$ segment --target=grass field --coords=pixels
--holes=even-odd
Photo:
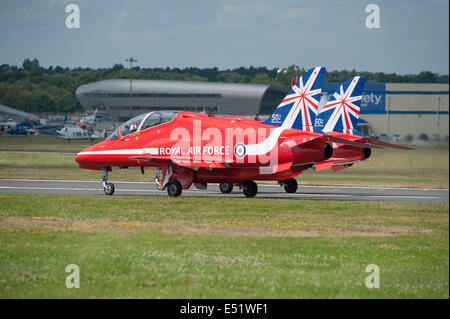
[[[340,298],[449,298],[449,222],[448,205],[419,205],[383,203],[350,202],[225,199],[192,198],[140,197],[91,197],[36,195],[10,195],[0,194],[0,298],[45,298],[49,297],[118,298],[138,297],[155,298]],[[380,289],[365,288],[365,266],[376,263],[380,268]],[[80,268],[80,289],[65,288],[66,277],[65,266],[76,263]]]
[[[58,137],[45,134],[26,136],[3,134],[0,137],[0,150],[15,150],[19,151],[22,150],[27,151],[32,150],[37,151],[41,150],[56,151],[68,151],[77,152],[89,146],[102,141],[102,139],[92,140],[78,140],[68,141]]]
[[[300,184],[309,185],[336,185],[369,186],[408,187],[435,188],[449,188],[449,151],[448,144],[419,146],[415,151],[407,151],[388,149],[374,149],[371,160],[355,164],[350,168],[336,172],[329,170],[318,172],[311,170],[306,171],[298,177]],[[74,159],[76,155],[70,154],[36,153],[0,152],[0,178],[72,179],[100,180],[101,172],[79,169]],[[0,150],[48,150],[71,151],[75,153],[93,143],[89,141],[75,141],[69,142],[50,136],[40,135],[36,137],[10,136],[0,136]],[[114,169],[110,176],[110,180],[148,181],[154,179],[153,170],[149,170],[148,174],[142,175],[137,167],[126,170]]]
[[[160,298],[449,298],[449,205],[433,205],[332,201],[293,201],[237,198],[151,197],[92,197],[41,195],[0,195],[0,298],[127,298],[131,297]],[[448,144],[421,146],[416,151],[373,150],[373,159],[339,172],[324,171],[318,173],[310,170],[299,176],[300,184],[313,185],[368,185],[375,186],[448,188],[449,168]],[[100,172],[79,169],[72,154],[19,152],[29,150],[78,151],[90,145],[90,141],[65,141],[41,135],[34,137],[0,136],[0,178],[23,178],[100,180]],[[110,180],[148,181],[153,179],[152,169],[142,176],[137,168],[125,170],[113,169]],[[81,273],[81,289],[65,288],[67,264],[79,264]],[[380,266],[380,289],[365,288],[366,267],[369,263]]]

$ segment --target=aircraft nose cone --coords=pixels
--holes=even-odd
[[[99,169],[98,164],[98,158],[96,158],[96,155],[90,154],[86,154],[86,152],[82,151],[76,155],[75,160],[80,168],[93,169]]]
[[[83,156],[80,156],[80,152],[79,154],[78,152],[75,158],[75,161],[78,163],[82,162],[81,161],[81,157]]]
[[[84,163],[89,162],[89,161],[92,157],[92,155],[88,154],[87,153],[92,150],[93,146],[91,146],[81,151],[76,155],[75,160],[78,163]]]
[[[89,155],[86,155],[81,152],[77,154],[75,158],[75,161],[80,164],[87,163],[85,162],[89,161]]]

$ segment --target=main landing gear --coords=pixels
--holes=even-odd
[[[244,195],[247,197],[255,197],[258,191],[258,187],[256,183],[253,181],[247,181],[245,182],[244,182],[240,185],[243,190]]]
[[[243,182],[238,184],[239,188],[243,190],[244,195],[247,197],[255,197],[258,191],[258,187],[256,183],[254,181],[250,180],[250,181]],[[233,183],[220,183],[219,186],[220,191],[225,194],[231,193],[233,189],[234,185]]]
[[[221,192],[225,194],[226,194],[230,193],[233,189],[233,183],[220,183],[219,187]]]
[[[282,187],[283,185],[286,192],[287,193],[294,193],[296,192],[298,188],[298,184],[296,180],[293,178],[288,179],[283,181],[280,181],[279,183]]]
[[[107,181],[108,172],[106,168],[103,168],[103,173],[102,177],[103,189],[106,195],[113,195],[113,194],[115,190],[114,184]]]
[[[243,190],[244,195],[247,197],[255,197],[258,191],[258,187],[256,183],[254,181],[250,180],[250,181],[243,182],[238,184],[239,188]],[[233,189],[234,185],[233,183],[220,183],[219,186],[220,191],[225,194],[231,193]]]

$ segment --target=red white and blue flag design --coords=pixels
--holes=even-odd
[[[317,115],[325,71],[325,67],[316,67],[309,70],[303,74],[292,88],[289,93],[282,101],[269,119],[268,119],[262,123],[287,128],[294,128],[309,132],[312,132],[314,128],[314,121]]]
[[[347,134],[354,134],[356,128],[359,115],[363,89],[364,85],[364,77],[356,76],[346,81],[339,87],[338,91],[333,94],[325,106],[322,108],[315,121],[314,126],[315,131],[321,131],[325,133],[330,132],[341,132]]]

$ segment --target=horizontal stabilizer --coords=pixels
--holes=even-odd
[[[352,141],[342,138],[331,135],[328,136],[331,136],[331,140],[336,143],[354,146],[360,147],[365,148],[363,147],[380,148],[391,148],[407,150],[413,150],[415,149],[411,148],[405,146],[394,144],[388,143],[380,140],[369,138],[362,138],[362,140],[352,140]]]
[[[367,143],[365,143],[358,141],[354,141],[341,138],[329,135],[331,138],[332,142],[346,145],[355,146],[364,148],[365,147],[374,147],[379,148],[382,146],[373,146]]]
[[[373,147],[384,147],[400,149],[407,150],[413,150],[415,149],[404,146],[395,144],[388,143],[380,140],[368,138],[368,143]]]
[[[360,147],[384,148],[386,147],[407,150],[413,150],[415,149],[400,145],[388,143],[380,140],[370,138],[364,136],[358,132],[358,135],[338,133],[339,132],[330,132],[326,135],[330,136],[332,141],[336,143],[344,144],[349,145]]]

